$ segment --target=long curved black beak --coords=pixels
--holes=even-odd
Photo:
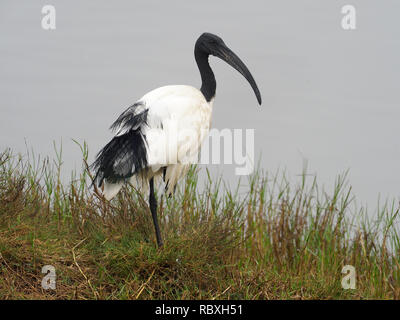
[[[225,61],[243,75],[250,84],[257,98],[259,105],[261,105],[262,101],[260,92],[254,79],[252,75],[246,66],[236,54],[224,44],[220,44],[216,50],[214,55]]]

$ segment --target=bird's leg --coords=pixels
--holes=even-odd
[[[159,226],[157,216],[157,203],[154,192],[154,178],[151,178],[149,184],[150,184],[150,188],[149,203],[155,229],[158,247],[161,247],[163,244],[162,240]]]

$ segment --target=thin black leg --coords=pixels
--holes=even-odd
[[[149,184],[150,184],[150,188],[149,203],[155,229],[158,247],[161,247],[163,244],[162,240],[159,226],[157,216],[157,201],[155,197],[154,190],[154,180],[155,179],[151,178]]]

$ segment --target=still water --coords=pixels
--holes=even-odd
[[[217,92],[212,123],[214,128],[255,129],[255,159],[261,158],[262,167],[273,172],[284,167],[293,181],[297,180],[306,160],[310,173],[317,174],[319,182],[329,188],[337,175],[349,169],[349,181],[358,200],[373,209],[380,193],[381,198],[400,196],[400,141],[399,137],[400,101],[400,21],[398,17],[400,1],[352,1],[357,17],[355,30],[343,30],[341,7],[349,3],[342,1],[299,0],[295,1],[201,1],[196,2],[182,1],[95,1],[51,1],[56,9],[56,30],[43,30],[41,25],[43,1],[4,1],[0,2],[0,148],[11,147],[16,151],[25,152],[26,144],[42,155],[53,155],[53,141],[63,142],[64,174],[67,178],[72,168],[80,168],[80,151],[71,139],[89,143],[91,161],[95,154],[111,137],[108,127],[124,109],[150,90],[166,84],[188,84],[199,87],[200,79],[193,55],[194,42],[201,33],[206,31],[218,34],[245,62],[255,77],[263,98],[263,104],[260,108],[248,83],[233,69],[221,61],[211,57],[211,64],[217,77]],[[233,184],[237,181],[234,165],[209,165],[211,170],[220,174]]]

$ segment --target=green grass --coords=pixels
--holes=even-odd
[[[304,174],[297,185],[290,184],[283,173],[270,175],[260,169],[249,178],[248,190],[243,194],[243,189],[227,190],[221,180],[213,181],[209,178],[205,188],[198,188],[198,170],[195,166],[181,183],[174,197],[167,199],[159,194],[159,211],[165,246],[157,250],[151,217],[145,198],[131,187],[124,188],[112,202],[104,202],[89,188],[90,178],[86,169],[79,175],[73,174],[69,184],[61,184],[60,173],[62,153],[59,149],[55,162],[35,158],[32,154],[23,157],[6,150],[0,154],[0,299],[398,299],[400,295],[400,245],[397,230],[399,204],[387,202],[380,206],[376,214],[368,217],[365,209],[355,209],[350,187],[346,184],[346,174],[339,176],[335,182],[332,194],[327,194],[318,186],[315,178]],[[57,275],[56,290],[44,290],[41,286],[42,276],[41,270],[44,265],[54,265]],[[356,268],[356,289],[345,290],[341,287],[342,267],[348,264]],[[87,160],[87,147],[82,146],[83,158]]]

